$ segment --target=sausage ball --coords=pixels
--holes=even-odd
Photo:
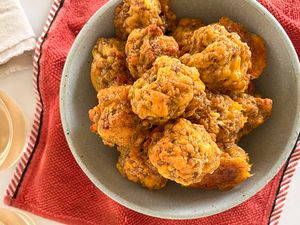
[[[264,99],[259,97],[252,96],[248,94],[241,94],[243,95],[233,96],[233,99],[237,102],[242,105],[243,109],[243,113],[247,118],[247,122],[246,122],[244,127],[243,128],[239,133],[239,138],[243,137],[262,124],[271,116],[272,110],[272,100],[267,98]]]
[[[115,38],[98,38],[97,42],[92,51],[93,61],[91,67],[91,80],[94,87],[96,91],[113,86],[119,86],[133,83],[133,79],[130,74],[126,66],[125,42],[119,40]]]
[[[208,174],[204,176],[202,180],[198,183],[190,185],[190,187],[198,188],[203,189],[218,189],[224,191],[230,190],[240,184],[247,179],[253,175],[250,172],[251,168],[251,164],[249,162],[249,158],[247,153],[243,149],[238,146],[234,144],[230,144],[223,147],[221,155],[220,165],[212,174]]]
[[[218,94],[217,95],[208,91],[206,95],[207,99],[204,106],[200,105],[198,109],[196,109],[194,114],[192,114],[189,118],[192,122],[203,125],[208,132],[212,135],[213,139],[218,142],[227,143],[236,142],[238,139],[238,135],[241,130],[244,126],[247,121],[247,117],[244,113],[243,106],[226,95]]]
[[[194,32],[196,30],[205,25],[199,20],[197,19],[185,18],[181,18],[183,19],[180,19],[176,28],[172,34],[172,35],[178,43],[180,51],[180,56],[184,55],[185,53],[189,53],[190,47],[192,43],[191,43]]]
[[[251,79],[257,79],[262,73],[266,65],[266,49],[264,41],[261,37],[255,34],[248,32],[244,26],[231,20],[227,17],[223,17],[219,20],[219,24],[223,25],[229,32],[234,32],[238,34],[243,42],[247,43],[249,47],[252,54],[251,55],[251,60],[252,66],[248,71],[251,77]]]
[[[121,4],[115,9],[115,16],[114,21],[116,33],[117,37],[123,40],[126,40],[129,34],[135,29],[139,28],[143,28],[147,26],[152,24],[156,25],[162,29],[163,31],[172,29],[174,25],[176,18],[175,14],[173,13],[171,9],[169,0],[123,0]]]
[[[142,125],[142,122],[137,115],[134,114],[131,108],[130,102],[128,98],[128,93],[131,86],[120,86],[118,87],[112,87],[105,89],[100,90],[97,95],[99,104],[89,111],[89,115],[90,119],[93,123],[91,127],[91,131],[96,133],[103,139],[103,143],[111,147],[115,145],[126,147],[132,147],[130,146],[138,147],[142,144],[148,133],[148,129]]]
[[[138,183],[145,187],[149,189],[160,189],[166,186],[167,180],[159,174],[156,168],[151,164],[149,160],[148,153],[145,149],[133,147],[134,148],[128,148],[118,147],[120,154],[117,164],[117,168],[121,174],[129,180],[133,182]]]
[[[151,163],[157,168],[159,173],[164,177],[168,179],[173,180],[182,185],[188,185],[199,182],[203,179],[204,175],[213,173],[218,168],[220,161],[220,151],[216,143],[212,140],[210,135],[206,131],[203,126],[194,124],[187,120],[182,118],[181,118],[172,123],[168,123],[164,128],[162,132],[158,130],[159,134],[153,134],[152,142],[149,146],[149,150],[148,154]]]
[[[190,54],[186,54],[181,57],[181,61],[188,66],[195,66],[199,71],[202,80],[210,91],[225,93],[237,93],[244,92],[248,87],[250,79],[250,75],[247,72],[251,66],[251,53],[247,44],[242,42],[236,33],[229,33],[223,26],[216,24],[202,27],[195,31],[192,40],[192,44],[190,50]]]
[[[130,97],[133,112],[137,114],[141,119],[145,119],[154,124],[160,124],[178,117],[184,113],[186,108],[194,97],[194,90],[196,87],[204,89],[205,87],[199,78],[199,74],[196,68],[185,66],[177,59],[164,56],[158,58],[157,58],[152,68],[145,73],[142,78],[138,79],[134,84],[130,90],[129,99]]]
[[[150,25],[145,28],[141,29],[136,29],[132,31],[128,38],[125,49],[127,57],[127,61],[128,67],[133,77],[137,79],[141,77],[145,72],[151,68],[153,63],[159,56],[166,55],[172,57],[178,57],[179,53],[179,48],[177,43],[173,37],[164,36],[162,30],[158,26],[154,25]]]

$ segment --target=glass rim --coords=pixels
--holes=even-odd
[[[12,144],[13,136],[13,125],[11,116],[8,109],[6,105],[0,96],[0,109],[4,114],[5,117],[3,119],[7,121],[9,131],[8,135],[8,139],[6,144],[2,150],[1,148],[0,155],[0,165],[2,164],[9,152],[9,150]]]

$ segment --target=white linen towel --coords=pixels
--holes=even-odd
[[[19,0],[0,0],[0,77],[10,74],[10,73],[26,69],[31,68],[32,64],[32,56],[30,51],[34,49],[35,45],[35,35],[28,21],[20,3]]]

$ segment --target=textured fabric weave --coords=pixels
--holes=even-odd
[[[271,182],[253,197],[240,205],[225,212],[209,217],[192,220],[166,220],[143,215],[126,208],[113,201],[96,188],[89,180],[76,163],[69,149],[63,133],[59,110],[59,88],[63,67],[70,48],[77,34],[93,13],[104,4],[107,0],[65,0],[62,5],[41,48],[41,57],[39,61],[39,86],[43,104],[43,108],[40,134],[33,156],[19,187],[17,192],[13,198],[6,196],[5,203],[37,214],[55,220],[70,224],[130,224],[134,225],[151,224],[191,225],[195,224],[208,225],[241,225],[258,225],[267,224],[283,169],[281,170]],[[291,38],[299,54],[300,48],[300,5],[298,0],[261,0],[262,4],[270,10],[283,26]]]

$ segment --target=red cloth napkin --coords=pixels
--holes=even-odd
[[[228,224],[237,225],[258,225],[267,224],[270,216],[283,171],[283,168],[274,179],[256,195],[240,205],[225,212],[205,218],[190,220],[172,220],[160,219],[140,214],[124,207],[113,201],[96,188],[89,180],[76,163],[69,149],[63,133],[59,110],[59,88],[62,71],[69,50],[77,34],[93,13],[104,4],[106,0],[68,0],[62,1],[56,0],[52,8],[46,30],[38,41],[34,66],[34,77],[38,101],[35,121],[27,150],[8,189],[5,201],[8,204],[51,219],[71,224],[131,224],[135,225],[146,224],[173,224],[179,225],[183,224],[222,225]],[[261,3],[267,7],[279,20],[290,36],[299,54],[300,48],[300,5],[298,0],[262,0]]]

